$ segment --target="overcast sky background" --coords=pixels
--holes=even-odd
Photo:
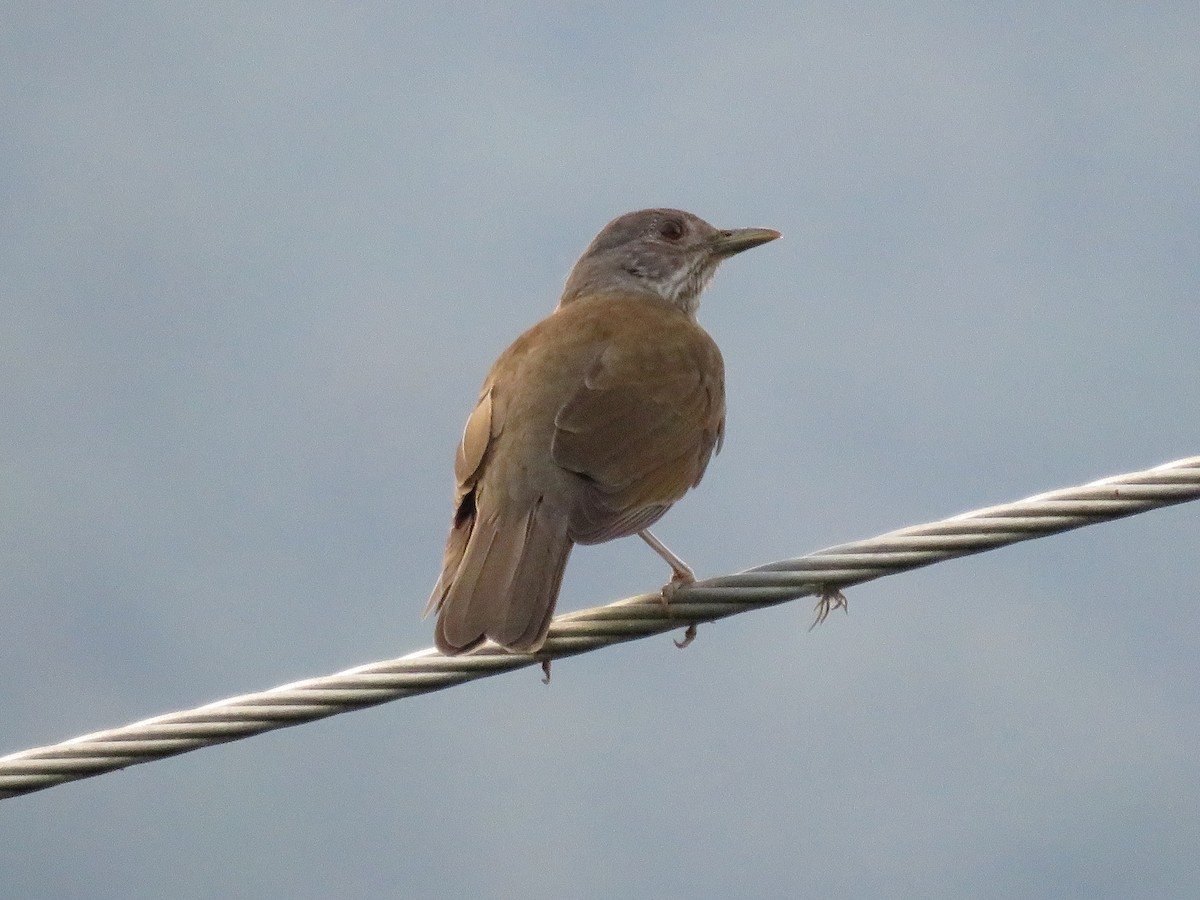
[[[486,368],[509,341],[552,308],[572,261],[609,218],[646,205],[682,206],[718,225],[777,227],[785,238],[726,263],[700,310],[726,357],[729,413],[725,450],[657,533],[706,576],[1200,452],[1200,6],[1189,3],[852,4],[140,4],[12,4],[0,36],[0,754],[429,646],[433,629],[419,614],[438,571],[451,506],[453,449]],[[662,636],[557,664],[550,688],[529,670],[0,802],[0,879],[11,898],[632,897],[1200,897],[1200,506],[1185,505],[879,581],[850,591],[850,610],[810,633],[808,600],[705,627],[685,654]],[[575,552],[559,609],[578,609],[658,587],[667,570],[637,539]]]

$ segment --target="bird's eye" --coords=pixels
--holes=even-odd
[[[660,224],[659,228],[659,232],[662,237],[668,240],[673,241],[679,240],[683,235],[684,231],[684,227],[682,222],[676,219],[667,219]]]

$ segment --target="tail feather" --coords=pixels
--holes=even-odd
[[[536,652],[543,644],[554,612],[568,558],[573,545],[566,536],[567,524],[565,517],[552,515],[539,505],[530,520],[520,565],[514,575],[502,624],[488,635],[511,650],[522,652]]]
[[[452,553],[453,533],[448,544],[444,570],[429,604],[440,611],[435,636],[438,649],[449,655],[468,651],[489,638],[514,651],[529,652],[538,649],[544,640],[571,547],[565,515],[553,513],[540,503],[521,515],[498,517],[478,515],[472,523],[463,523],[465,536],[461,553]]]
[[[461,565],[474,526],[474,516],[470,515],[460,522],[456,521],[448,536],[443,558],[442,571],[422,613],[422,618],[428,617],[431,612],[440,610],[454,577]]]

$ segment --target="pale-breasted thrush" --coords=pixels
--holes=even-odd
[[[437,610],[436,645],[445,654],[463,653],[490,639],[512,651],[536,652],[545,641],[571,547],[639,534],[671,564],[677,582],[691,580],[691,571],[646,530],[698,482],[723,438],[725,413],[723,359],[714,341],[695,320],[700,295],[723,259],[780,237],[777,231],[756,228],[719,230],[690,213],[671,209],[649,209],[622,215],[604,227],[574,266],[555,312],[522,334],[493,364],[466,425],[455,459],[457,486],[453,524],[446,545],[442,571],[425,611]]]

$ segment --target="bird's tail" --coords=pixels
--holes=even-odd
[[[449,655],[466,652],[489,638],[514,652],[536,652],[544,642],[557,599],[572,542],[567,536],[568,518],[565,513],[539,501],[524,513],[492,515],[482,509],[455,526],[448,539],[442,574],[426,609],[438,609],[439,616],[434,639],[440,651]]]

